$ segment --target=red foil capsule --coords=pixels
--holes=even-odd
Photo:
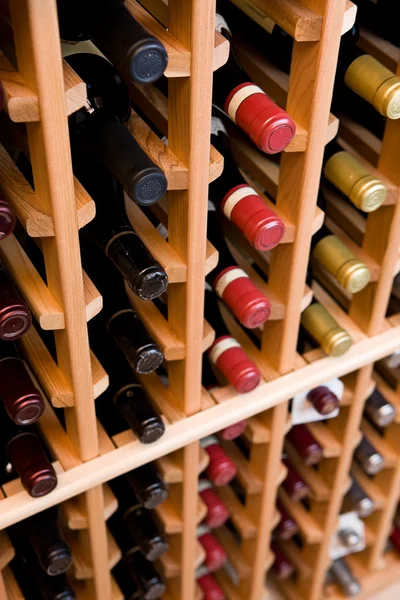
[[[213,576],[209,574],[205,574],[197,578],[197,582],[203,593],[203,600],[225,600],[225,596],[222,590],[218,585]]]
[[[272,249],[278,245],[282,238],[285,232],[285,226],[283,222],[274,211],[269,208],[253,188],[245,184],[241,184],[236,186],[226,193],[221,202],[221,209],[227,218],[236,225],[253,247],[261,251],[266,251]]]
[[[207,513],[204,522],[211,530],[222,526],[226,522],[229,517],[229,511],[217,494],[213,488],[211,482],[205,479],[201,479],[198,488],[200,496],[207,508]]]
[[[273,571],[276,577],[279,581],[283,581],[288,579],[296,571],[293,565],[276,542],[272,541],[271,544],[271,549],[275,557],[274,562],[272,566]]]
[[[207,528],[200,526],[198,529],[198,540],[205,551],[205,565],[210,572],[213,572],[218,570],[226,563],[227,557],[225,550],[223,548],[212,534],[208,532]]]
[[[225,269],[220,272],[214,281],[214,288],[218,296],[224,301],[244,327],[252,329],[260,326],[268,320],[271,310],[271,304],[267,298],[254,284],[245,272],[237,266],[233,266]]]
[[[51,492],[57,486],[57,475],[52,465],[47,458],[40,440],[36,434],[30,431],[26,431],[19,434],[11,438],[6,447],[6,453],[12,465],[19,476],[24,487],[31,497],[41,497]]]
[[[286,540],[291,539],[294,535],[298,533],[299,529],[297,524],[289,514],[284,507],[282,503],[278,501],[277,504],[277,508],[281,516],[280,522],[275,529],[275,534],[279,539]]]
[[[0,338],[4,340],[12,340],[20,338],[30,327],[32,323],[32,319],[31,314],[27,305],[22,298],[9,276],[0,263]]]
[[[287,476],[282,485],[285,490],[292,501],[297,502],[309,495],[310,490],[309,487],[300,476],[297,472],[292,466],[287,459],[284,459],[283,462],[287,468],[288,472]]]
[[[11,234],[14,229],[16,222],[16,217],[14,212],[12,208],[9,203],[3,200],[0,200],[0,241],[4,239]],[[1,100],[0,103],[1,106]]]
[[[221,437],[225,440],[232,440],[238,437],[243,434],[245,430],[247,425],[247,421],[243,420],[225,428],[225,429],[220,432]]]
[[[310,391],[307,396],[307,399],[311,402],[313,406],[320,414],[325,416],[330,414],[340,407],[340,402],[336,395],[326,386],[318,386]]]
[[[279,107],[264,93],[262,89],[252,83],[248,82],[239,85],[232,90],[225,102],[225,111],[234,122],[247,134],[260,150],[270,154],[278,153],[285,149],[292,140],[296,131],[295,123],[284,110]]]
[[[23,362],[20,358],[12,357],[0,359],[0,397],[3,402],[7,412],[11,419],[16,423],[20,425],[27,425],[36,422],[44,412],[45,406],[44,401],[39,391],[35,386]]]
[[[319,463],[323,456],[323,450],[319,443],[315,439],[305,425],[295,425],[288,433],[286,437],[290,443],[294,446],[298,453],[304,461],[305,464],[309,466]]]
[[[209,357],[211,361],[221,372],[225,377],[230,385],[232,385],[238,393],[248,393],[257,387],[261,378],[260,372],[254,363],[249,359],[237,340],[228,335],[217,338],[209,351]]]
[[[207,438],[201,442],[202,447],[205,448],[210,460],[206,472],[207,475],[214,485],[219,486],[227,485],[236,475],[237,471],[234,463],[220,446],[215,439],[216,438]]]

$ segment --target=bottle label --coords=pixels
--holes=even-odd
[[[335,560],[354,553],[364,550],[366,546],[365,535],[365,526],[364,521],[360,518],[356,512],[349,512],[339,515],[338,526],[336,531],[332,537],[329,555],[332,560]],[[346,530],[351,531],[360,541],[350,547],[345,545],[339,533]]]
[[[216,212],[216,208],[214,203],[210,200],[208,200],[208,211],[211,212]]]
[[[213,487],[212,483],[209,480],[205,479],[200,479],[198,485],[198,491],[199,493],[204,491]]]
[[[169,239],[168,238],[168,230],[161,222],[156,228],[157,230],[163,238],[165,240]]]
[[[215,18],[215,29],[222,33],[223,28],[224,29],[229,32],[230,36],[231,35],[231,31],[226,21],[223,16],[218,13],[216,13]]]
[[[229,102],[227,109],[227,112],[232,121],[236,122],[236,114],[240,106],[244,100],[251,96],[255,94],[265,94],[265,92],[258,86],[252,83],[248,83],[239,88],[233,95]]]
[[[209,531],[211,531],[209,527],[203,524],[199,525],[197,528],[196,534],[197,532],[197,537],[201,537],[201,536],[211,532]]]
[[[307,396],[310,390],[299,394],[292,399],[292,408],[291,412],[292,424],[294,425],[313,422],[333,418],[337,416],[339,412],[339,408],[327,415],[323,415],[316,410],[312,404],[307,398]],[[344,389],[344,383],[339,379],[334,379],[322,384],[329,388],[336,396],[339,400],[343,397]]]
[[[216,342],[209,352],[209,358],[212,363],[216,364],[221,355],[228,350],[235,348],[240,348],[241,346],[237,340],[232,337],[228,337]]]
[[[202,448],[206,448],[211,445],[218,444],[219,444],[219,441],[217,437],[212,435],[210,436],[208,436],[200,440],[200,445]]]
[[[215,286],[215,290],[218,296],[222,298],[225,291],[228,286],[234,281],[238,279],[245,278],[250,278],[243,269],[238,267],[230,269],[223,274],[218,280]]]
[[[211,121],[211,134],[214,135],[218,135],[219,131],[227,135],[227,131],[221,119],[217,118],[219,117],[212,116]]]
[[[231,214],[235,206],[242,200],[250,196],[258,195],[256,191],[249,186],[245,186],[236,190],[228,196],[224,204],[223,208],[223,212],[228,219],[231,220]]]

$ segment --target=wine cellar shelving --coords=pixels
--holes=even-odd
[[[235,462],[243,497],[239,500],[229,487],[219,489],[237,535],[226,526],[215,533],[236,577],[221,569],[215,577],[228,600],[261,600],[274,557],[269,543],[279,520],[277,498],[300,526],[300,545],[286,539],[281,546],[296,568],[296,579],[276,583],[288,600],[338,599],[345,596],[334,584],[324,582],[330,563],[330,547],[347,488],[354,450],[369,425],[362,420],[364,403],[375,387],[398,409],[400,405],[399,384],[389,385],[382,375],[378,362],[399,348],[400,315],[386,313],[394,278],[400,271],[400,235],[399,180],[400,121],[388,121],[382,142],[360,125],[339,114],[331,114],[331,100],[341,38],[356,22],[356,6],[348,0],[252,0],[252,5],[271,18],[294,39],[290,77],[241,41],[239,57],[255,83],[268,92],[296,123],[296,134],[278,164],[254,148],[238,130],[232,131],[232,152],[248,179],[257,182],[267,205],[271,205],[287,227],[281,243],[270,252],[255,251],[233,225],[226,226],[226,236],[238,263],[268,296],[272,304],[271,317],[262,330],[260,349],[227,310],[223,315],[229,329],[261,371],[262,381],[254,391],[241,396],[229,385],[208,392],[201,384],[202,355],[212,344],[216,334],[204,318],[204,279],[218,264],[218,252],[207,239],[207,186],[223,173],[223,157],[209,143],[213,73],[228,61],[229,43],[214,27],[214,0],[126,0],[127,9],[166,46],[168,57],[168,101],[155,85],[130,84],[136,106],[168,140],[167,146],[134,110],[126,126],[143,150],[167,176],[169,197],[153,210],[168,229],[167,241],[137,205],[127,201],[127,213],[138,234],[168,275],[168,319],[153,304],[128,292],[129,300],[162,349],[168,368],[168,388],[156,374],[141,376],[141,382],[164,418],[166,433],[156,444],[142,445],[129,429],[110,438],[96,417],[96,399],[108,388],[108,374],[89,347],[88,324],[102,309],[102,297],[82,267],[78,232],[95,218],[95,203],[72,173],[67,117],[83,107],[87,100],[85,84],[61,56],[56,0],[13,0],[10,4],[18,69],[0,52],[0,77],[5,93],[2,132],[23,147],[31,159],[35,189],[30,185],[4,147],[0,144],[0,192],[14,209],[20,223],[43,251],[46,277],[42,277],[14,235],[0,242],[0,257],[38,322],[19,342],[47,402],[39,426],[58,476],[58,486],[46,497],[31,499],[17,478],[0,488],[0,530],[56,505],[75,559],[71,579],[78,600],[118,600],[123,596],[111,572],[122,556],[106,524],[119,507],[109,481],[153,460],[169,487],[169,499],[156,510],[169,539],[169,550],[159,561],[167,585],[166,600],[190,600],[202,597],[194,574],[205,558],[195,530],[205,517],[205,507],[198,495],[198,481],[210,458],[198,441],[246,418],[246,457],[232,441],[221,442],[225,453]],[[365,519],[366,548],[347,559],[362,588],[360,599],[398,579],[399,557],[386,547],[400,495],[398,417],[375,442],[386,462],[383,474],[362,481],[377,510]],[[388,193],[384,206],[364,217],[329,187],[324,210],[316,206],[325,146],[338,135],[342,147],[349,150],[387,185]],[[298,463],[285,436],[293,427],[288,404],[294,396],[338,377],[346,386],[339,415],[323,424],[313,423],[310,429],[324,451],[318,470]],[[308,283],[307,272],[312,237],[322,226],[325,218],[332,230],[371,271],[371,283],[353,298],[320,266],[317,280]],[[300,354],[296,347],[301,314],[315,297],[352,336],[353,346],[342,358],[327,357],[320,347]],[[5,532],[0,531],[0,597],[9,600],[24,598],[9,565],[15,552]],[[309,505],[291,503],[282,485],[288,475],[281,453],[285,450],[310,488]],[[361,46],[400,75],[398,48],[362,29]],[[42,340],[42,330],[53,331],[57,354],[56,360]],[[53,409],[64,409],[65,429]],[[258,274],[259,270],[269,275],[267,284]]]

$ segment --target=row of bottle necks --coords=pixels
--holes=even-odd
[[[149,600],[161,597],[166,588],[162,556],[169,551],[169,542],[164,530],[159,508],[168,498],[168,488],[154,463],[148,463],[108,483],[118,501],[118,510],[106,523],[124,557],[112,573],[126,597]],[[204,562],[195,575],[205,600],[224,600],[225,594],[218,582],[218,572],[223,570],[236,586],[239,576],[229,559],[230,550],[226,545],[226,536],[219,537],[219,528],[227,529],[234,542],[240,545],[241,537],[237,524],[238,515],[230,512],[229,491],[240,504],[246,505],[246,491],[229,445],[233,443],[244,459],[249,459],[251,443],[245,433],[247,422],[240,422],[200,442],[208,457],[208,465],[199,478],[198,493],[205,508],[204,519],[197,529],[197,538],[204,554]],[[338,416],[344,386],[338,379],[291,400],[291,414],[294,425],[287,435],[282,459],[288,473],[281,486],[287,500],[278,499],[276,508],[280,518],[272,533],[271,549],[273,554],[272,573],[279,582],[296,577],[296,568],[284,548],[289,539],[300,550],[306,545],[301,533],[302,527],[291,514],[290,504],[301,503],[306,512],[311,509],[310,486],[294,465],[293,454],[308,468],[316,471],[323,458],[323,448],[306,424],[318,420],[327,426],[327,420]],[[11,566],[28,600],[39,590],[45,600],[67,600],[75,598],[71,577],[65,575],[73,563],[72,553],[62,531],[66,529],[65,516],[57,521],[57,509],[52,508],[9,528],[7,532],[16,550],[16,556]],[[344,496],[338,528],[332,540],[330,555],[332,562],[325,582],[336,583],[346,595],[354,595],[362,589],[344,558],[365,548],[365,529],[363,521],[377,510],[373,499],[366,493],[352,471],[351,486]],[[365,403],[364,415],[379,436],[395,421],[396,409],[376,388]],[[364,434],[354,453],[354,460],[368,477],[373,477],[385,467],[385,460]],[[45,471],[37,459],[34,447],[23,447],[24,437],[19,435],[12,442],[19,451],[14,450],[23,479],[24,471],[32,475],[32,468],[39,468],[41,478]],[[376,364],[380,373],[391,385],[399,372],[400,358],[393,355]],[[390,535],[389,544],[400,552],[400,508]],[[29,587],[25,591],[28,572],[30,576]]]

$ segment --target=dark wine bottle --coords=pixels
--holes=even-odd
[[[285,225],[276,213],[268,207],[259,195],[245,180],[241,174],[234,160],[230,147],[228,135],[220,118],[212,117],[212,127],[211,144],[224,156],[224,169],[222,175],[209,185],[209,198],[229,220],[235,224],[249,242],[257,249],[263,251],[270,250],[279,244],[285,232]]]
[[[286,112],[275,104],[265,93],[261,88],[255,85],[240,63],[234,47],[231,43],[229,59],[225,65],[214,75],[213,96],[214,103],[225,112],[236,125],[245,132],[259,149],[270,154],[278,153],[285,149],[292,140],[296,130],[295,123]],[[229,28],[230,27],[219,18],[221,32],[232,43],[232,38]]]
[[[198,485],[198,491],[201,499],[207,507],[207,513],[204,522],[210,529],[215,529],[221,527],[226,522],[229,517],[229,510],[218,495],[211,482],[205,478],[201,478]]]
[[[400,46],[400,37],[397,24],[397,20],[395,17],[398,6],[396,0],[355,0],[355,3],[358,7],[357,15],[359,23],[366,26],[367,28],[376,33],[381,37],[389,41],[396,46]]]
[[[66,572],[71,567],[73,560],[71,549],[65,541],[59,529],[56,518],[56,511],[53,509],[48,509],[29,518],[13,526],[7,530],[13,544],[17,551],[22,550],[28,544],[35,554],[42,569],[50,576],[56,576]]]
[[[282,548],[276,541],[272,540],[271,543],[271,549],[274,555],[274,561],[272,565],[272,569],[273,573],[278,581],[285,581],[288,579],[294,574],[295,570],[294,566],[290,560],[286,555]]]
[[[364,411],[368,417],[376,426],[381,428],[389,426],[395,420],[396,412],[392,404],[385,399],[378,389],[375,389],[366,401]]]
[[[281,540],[288,540],[298,533],[299,529],[298,525],[294,519],[290,516],[281,502],[277,500],[277,509],[281,517],[279,522],[277,526],[274,531],[274,535]]]
[[[157,514],[144,508],[133,492],[127,481],[123,476],[111,482],[111,487],[118,500],[119,508],[117,512],[109,519],[108,524],[109,528],[125,556],[135,553],[139,548],[147,560],[153,561],[159,558],[167,551],[169,546]]]
[[[340,400],[332,390],[328,387],[323,385],[312,389],[308,392],[307,397],[309,401],[313,406],[317,412],[324,416],[327,416],[339,408],[340,404]]]
[[[43,571],[33,553],[25,552],[23,554],[19,553],[16,557],[10,564],[14,574],[23,593],[23,597],[29,600],[76,600],[76,596],[67,579],[65,574],[50,576]]]
[[[0,437],[2,445],[3,460],[4,467],[8,460],[15,471],[20,478],[23,486],[31,497],[37,497],[43,496],[51,492],[57,486],[57,476],[55,471],[47,456],[41,441],[35,429],[28,427],[20,428],[9,418],[1,404],[0,407]]]
[[[323,450],[321,446],[314,437],[306,426],[307,425],[296,425],[287,433],[286,438],[293,446],[306,465],[311,466],[317,464],[322,460],[323,454]]]
[[[137,498],[146,509],[153,509],[155,508],[166,500],[168,496],[168,491],[166,485],[161,476],[154,463],[147,463],[129,472],[123,476]]]
[[[116,70],[106,59],[94,54],[83,53],[69,55],[65,59],[87,85],[88,99],[86,106],[70,116],[69,121],[73,152],[75,159],[78,152],[86,156],[88,152],[95,154],[110,170],[132,200],[139,204],[148,205],[156,202],[163,197],[167,189],[167,180],[164,174],[145,154],[123,123],[130,118],[131,108],[129,91]]]
[[[17,289],[0,260],[0,339],[7,341],[18,339],[31,327],[32,321],[32,317],[29,308],[19,293]]]
[[[257,288],[243,269],[239,268],[228,247],[219,218],[214,206],[210,202],[208,214],[208,223],[207,234],[209,239],[219,252],[219,262],[216,270],[207,276],[207,280],[219,296],[231,310],[244,327],[255,328],[260,326],[267,321],[271,311],[271,305],[267,297]]]
[[[335,235],[333,235],[325,225],[313,236],[312,245],[312,257],[330,273],[343,288],[352,294],[357,293],[366,287],[370,280],[371,276],[370,272],[367,266],[351,252],[347,246]]]
[[[359,463],[363,470],[369,475],[375,475],[383,469],[385,465],[385,461],[383,457],[373,446],[368,439],[364,435],[361,441],[354,451],[354,456],[355,460]]]
[[[201,446],[205,449],[209,457],[209,463],[205,472],[210,481],[216,486],[222,486],[226,485],[233,480],[237,473],[235,464],[226,453],[220,445],[217,437],[213,436],[208,436],[200,441]]]
[[[364,212],[371,212],[377,210],[382,204],[386,198],[387,193],[387,189],[384,183],[375,176],[370,173],[356,158],[346,151],[334,140],[325,148],[323,173],[327,180],[340,190],[356,207]]]
[[[346,596],[354,596],[358,595],[361,591],[361,587],[359,583],[354,576],[352,572],[346,562],[342,559],[338,559],[332,562],[330,569],[330,574],[335,582],[338,584],[342,591]]]
[[[209,572],[215,572],[222,568],[226,562],[228,557],[224,549],[206,525],[202,524],[197,527],[197,537],[200,544],[203,548],[205,552],[205,559],[204,563]]]
[[[368,496],[356,480],[353,477],[351,486],[344,497],[343,502],[343,512],[355,512],[362,518],[366,518],[374,512],[376,508],[374,501]]]
[[[206,291],[205,296],[205,316],[207,320],[214,329],[216,333],[216,338],[208,353],[209,359],[224,376],[227,380],[235,389],[239,393],[246,393],[251,391],[257,387],[261,378],[260,372],[254,363],[249,359],[237,340],[232,337],[226,327],[221,315],[215,294],[211,291]]]
[[[93,0],[57,0],[61,39],[74,42],[91,39],[106,57],[126,76],[140,83],[151,83],[160,78],[166,69],[168,62],[168,55],[162,43],[142,27],[124,4],[123,0],[104,0],[99,4]]]
[[[7,237],[13,232],[16,222],[16,217],[13,209],[7,201],[0,199],[0,242]],[[1,109],[2,102],[1,97],[2,93],[1,82],[0,83],[0,111]]]
[[[282,484],[283,487],[292,502],[297,502],[307,497],[310,491],[309,487],[300,476],[287,458],[282,460],[288,471],[287,475],[285,479]]]
[[[143,555],[139,549],[122,560],[114,571],[125,597],[130,600],[136,599],[145,600],[155,600],[161,597],[166,591],[166,585],[164,579],[158,571],[154,563],[147,560]]]
[[[326,354],[337,357],[342,355],[349,349],[353,342],[348,332],[339,325],[336,321],[327,311],[322,305],[314,300],[301,315],[301,324],[305,331],[307,336],[311,337],[314,341],[322,347]]]
[[[161,349],[149,333],[138,315],[133,309],[127,297],[122,278],[115,272],[103,257],[90,248],[90,255],[86,256],[87,252],[83,253],[82,260],[85,270],[102,295],[103,299],[103,308],[99,322],[108,332],[119,347],[132,369],[139,374],[146,374],[154,371],[162,364],[163,356]]]
[[[3,403],[9,417],[18,425],[28,425],[37,421],[44,412],[45,406],[43,398],[40,392],[36,387],[15,344],[11,342],[0,341],[0,398]]]

